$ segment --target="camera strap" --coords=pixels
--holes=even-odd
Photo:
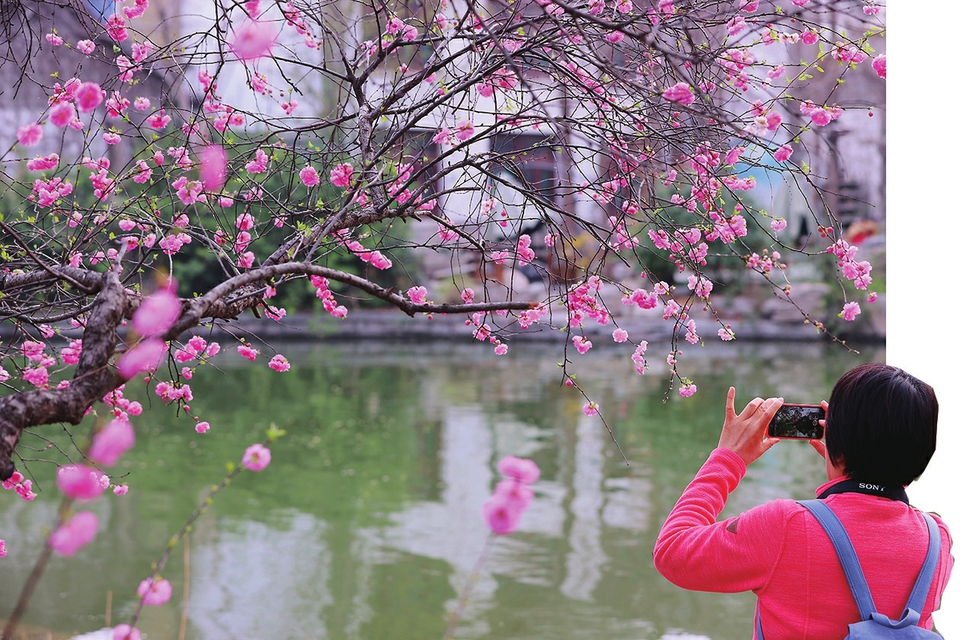
[[[851,492],[877,496],[900,501],[906,504],[910,504],[904,488],[899,486],[885,486],[878,483],[866,482],[852,479],[848,479],[833,485],[817,495],[817,499],[824,499],[830,495]]]

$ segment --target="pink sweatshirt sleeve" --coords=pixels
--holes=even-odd
[[[728,497],[746,473],[746,466],[740,457],[730,450],[718,448],[712,452],[693,480],[684,491],[662,527],[653,552],[655,566],[662,575],[676,585],[686,589],[719,592],[735,592],[759,589],[768,581],[775,567],[781,551],[783,532],[781,508],[775,502],[749,511],[750,527],[740,527],[740,516],[717,523],[717,517],[724,507]]]

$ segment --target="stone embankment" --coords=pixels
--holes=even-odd
[[[449,339],[470,339],[474,328],[465,324],[466,316],[452,315],[417,316],[412,318],[395,309],[352,310],[346,319],[337,319],[325,314],[289,314],[279,322],[246,314],[242,320],[227,324],[224,333],[267,341],[344,341],[368,339],[423,341]],[[742,297],[718,298],[711,309],[696,308],[691,315],[696,321],[698,333],[704,341],[718,342],[719,321],[730,325],[738,340],[775,341],[816,341],[825,339],[825,335],[804,319],[797,306],[781,300],[769,299],[761,303]],[[646,340],[651,343],[671,340],[673,323],[662,320],[662,309],[647,311],[632,308],[615,317],[615,325],[600,326],[591,321],[586,322],[581,332],[588,338],[609,335],[617,326],[625,329],[633,341]],[[877,302],[864,306],[864,313],[850,324],[839,320],[834,325],[846,330],[841,337],[864,342],[881,342],[885,340],[885,296],[881,295]],[[515,325],[505,324],[497,330],[513,340],[564,340],[566,333],[538,326],[524,330]],[[794,292],[795,303],[816,318],[828,317],[815,303],[816,293],[801,291]],[[564,310],[557,307],[554,325],[564,325]],[[500,318],[492,313],[489,320],[493,326]]]

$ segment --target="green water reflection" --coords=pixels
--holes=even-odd
[[[674,588],[654,571],[650,554],[658,529],[675,500],[716,442],[727,386],[736,384],[740,406],[755,395],[782,395],[789,401],[819,402],[842,372],[861,361],[883,360],[883,349],[867,348],[859,356],[825,344],[723,346],[687,350],[684,370],[700,387],[694,398],[663,401],[667,388],[660,370],[638,377],[624,353],[595,349],[575,361],[577,373],[601,407],[630,464],[626,465],[600,421],[582,416],[583,397],[561,384],[554,347],[519,344],[500,359],[486,349],[443,345],[427,349],[367,343],[356,345],[283,348],[296,368],[285,374],[222,360],[228,375],[209,369],[194,377],[191,413],[213,425],[206,435],[195,434],[191,417],[178,418],[141,389],[127,392],[150,407],[135,422],[139,441],[116,470],[132,488],[126,497],[107,496],[90,506],[104,525],[95,541],[72,559],[54,557],[31,604],[27,622],[65,635],[105,626],[108,593],[112,594],[111,623],[123,622],[135,606],[135,589],[174,532],[247,445],[262,438],[272,422],[289,434],[273,445],[273,464],[261,473],[241,473],[190,533],[188,558],[181,544],[163,573],[175,586],[171,603],[147,610],[138,626],[151,638],[176,638],[186,612],[186,638],[370,639],[441,638],[458,591],[467,581],[487,536],[478,510],[496,482],[495,462],[506,453],[534,458],[543,471],[536,498],[516,535],[497,540],[457,632],[460,638],[708,638],[722,640],[749,637],[753,596],[690,593]],[[6,538],[10,555],[0,561],[0,619],[7,616],[40,546],[36,536],[53,521],[56,505],[52,464],[33,463],[28,467],[44,492],[34,504],[22,503],[10,492],[0,492],[0,538]],[[823,479],[822,462],[807,445],[785,442],[759,461],[730,502],[730,513],[778,496],[807,497]],[[63,448],[70,442],[63,433],[53,440]]]

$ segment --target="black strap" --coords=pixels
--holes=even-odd
[[[900,486],[885,486],[878,483],[865,482],[852,479],[848,479],[833,485],[821,493],[817,495],[817,499],[824,499],[828,496],[834,494],[851,492],[877,496],[900,501],[906,504],[910,504],[904,488]]]

